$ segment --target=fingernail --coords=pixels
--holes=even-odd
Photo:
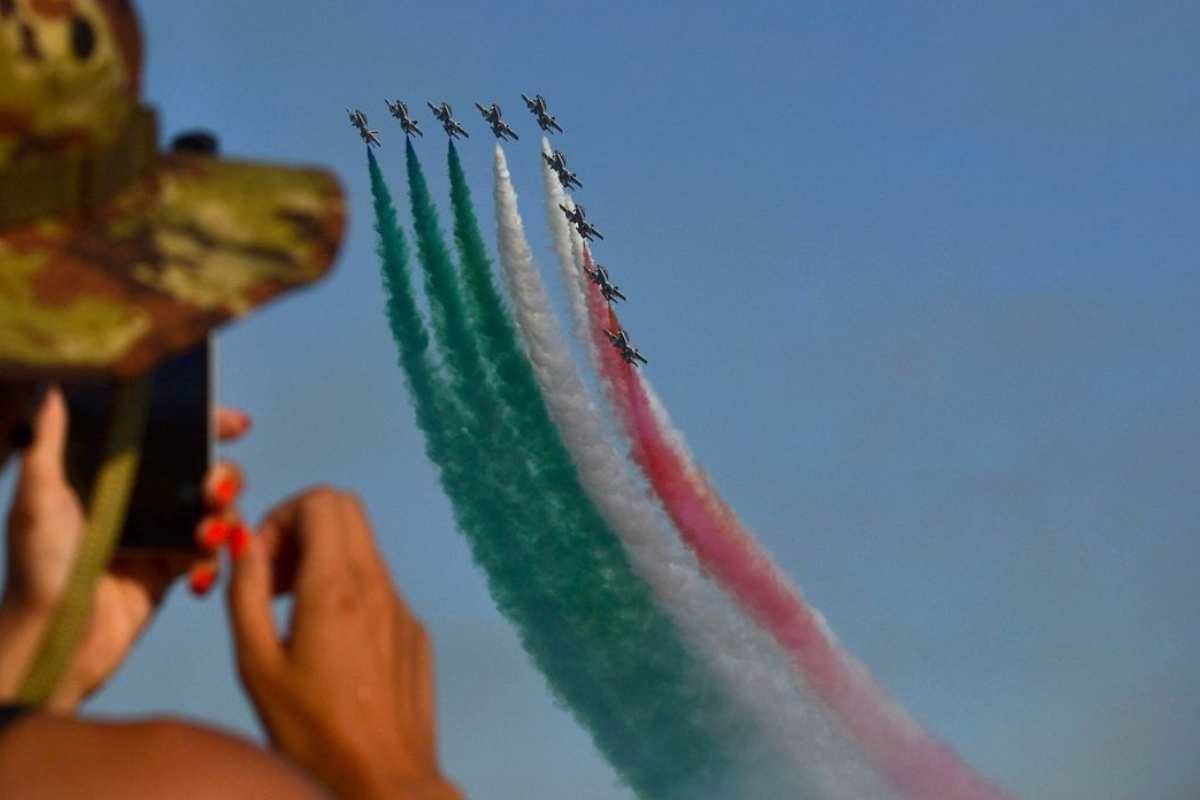
[[[194,568],[191,572],[189,578],[189,583],[191,591],[198,597],[203,596],[210,590],[215,582],[217,575],[217,570],[215,566],[209,565],[202,565]]]
[[[200,545],[205,549],[211,552],[216,550],[227,541],[230,535],[230,527],[225,521],[218,519],[210,519],[203,523],[197,538]]]
[[[240,481],[235,474],[227,474],[219,479],[214,488],[213,492],[215,501],[222,507],[227,507],[231,505],[235,499],[241,487]]]
[[[229,541],[230,552],[233,559],[238,560],[244,555],[251,542],[251,535],[249,530],[243,523],[238,523],[233,528]]]

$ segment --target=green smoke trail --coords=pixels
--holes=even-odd
[[[455,241],[462,260],[462,280],[468,313],[474,322],[483,350],[504,402],[504,408],[510,424],[538,467],[540,478],[552,489],[547,493],[562,507],[561,499],[576,508],[588,502],[578,481],[574,466],[551,419],[531,364],[519,343],[519,336],[494,278],[492,266],[473,207],[470,192],[456,147],[450,142],[448,154]],[[608,537],[615,547],[616,537]]]
[[[619,661],[613,674],[646,739],[644,746],[655,755],[655,783],[662,792],[681,792],[690,780],[710,769],[715,776],[729,765],[725,761],[730,741],[755,736],[731,711],[728,701],[684,647],[672,624],[655,609],[647,587],[633,574],[622,547],[584,491],[569,454],[549,414],[529,360],[520,346],[518,334],[497,288],[456,147],[451,142],[448,155],[455,236],[463,266],[462,281],[467,316],[476,323],[475,330],[501,395],[507,423],[498,429],[504,445],[535,452],[537,492],[523,492],[518,501],[528,503],[530,497],[556,498],[555,526],[559,547],[555,557],[577,564],[591,585],[581,585],[579,572],[573,579],[580,603],[587,592],[609,607],[626,629],[618,633],[623,641],[604,644]],[[681,718],[680,708],[689,708],[690,719]],[[606,573],[611,576],[608,584],[596,579]],[[574,615],[586,624],[587,616]],[[599,631],[601,639],[612,631]]]
[[[400,363],[412,396],[418,424],[425,435],[427,456],[439,469],[440,482],[450,499],[458,527],[465,533],[476,561],[484,568],[490,592],[501,611],[513,621],[526,649],[549,680],[554,691],[570,701],[569,706],[597,738],[597,744],[622,775],[637,755],[628,751],[629,733],[614,709],[606,705],[604,692],[592,681],[585,663],[586,652],[571,630],[548,612],[551,606],[529,573],[536,563],[536,555],[514,546],[504,510],[478,476],[487,459],[469,439],[463,412],[438,374],[428,352],[429,338],[413,295],[405,238],[397,224],[394,205],[373,153],[368,152],[370,173],[389,325],[399,349]]]

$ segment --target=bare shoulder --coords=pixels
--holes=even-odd
[[[188,722],[164,718],[135,721],[89,720],[39,713],[14,723],[0,739],[0,796],[14,800],[72,797],[173,800],[177,798],[319,798],[323,795],[306,777],[276,756],[235,735]]]

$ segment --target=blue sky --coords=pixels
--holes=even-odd
[[[401,138],[382,98],[407,98],[428,133],[418,145],[438,197],[446,199],[445,146],[422,101],[448,99],[473,135],[460,149],[484,220],[490,220],[490,140],[472,102],[499,100],[522,141],[507,148],[536,254],[552,266],[538,188],[536,130],[518,93],[545,93],[566,132],[556,140],[585,184],[578,196],[607,238],[596,251],[630,298],[621,315],[652,362],[648,372],[716,483],[850,647],[913,714],[987,774],[1024,797],[1194,798],[1200,791],[1194,744],[1200,740],[1200,637],[1196,633],[1200,435],[1197,305],[1200,301],[1200,95],[1196,95],[1200,11],[1186,3],[496,3],[359,2],[349,11],[327,4],[268,1],[237,4],[146,4],[148,98],[160,108],[166,131],[211,126],[230,155],[327,164],[338,171],[350,196],[351,229],[330,281],[221,335],[221,395],[256,414],[255,435],[229,452],[249,469],[252,513],[302,485],[323,480],[360,491],[373,515],[399,585],[437,639],[444,765],[474,797],[625,797],[582,733],[554,705],[488,598],[422,452],[383,319],[363,153],[341,109],[358,105],[382,133],[381,162],[395,185],[402,179]],[[253,732],[253,719],[236,684],[220,605],[178,595],[95,711],[176,711]]]

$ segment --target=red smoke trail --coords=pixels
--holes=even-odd
[[[982,780],[947,747],[924,732],[872,679],[866,669],[840,648],[819,612],[809,606],[737,518],[683,448],[675,445],[665,421],[659,418],[641,374],[621,357],[605,336],[604,329],[617,333],[621,323],[595,284],[585,279],[592,338],[613,402],[631,440],[634,460],[639,464],[688,546],[694,550],[702,564],[750,614],[777,638],[807,682],[861,745],[870,760],[895,788],[911,800],[1001,800],[1005,795]],[[594,269],[588,248],[583,249],[583,261],[588,270]]]

